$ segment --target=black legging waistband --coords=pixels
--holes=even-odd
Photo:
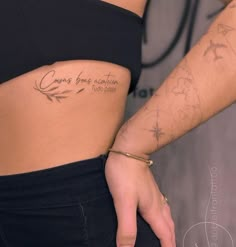
[[[105,178],[104,169],[107,156],[105,153],[99,156],[94,158],[68,163],[58,166],[41,170],[17,174],[2,176],[0,176],[0,208],[20,208],[45,207],[56,205],[62,205],[66,206],[67,203],[75,202],[76,203],[85,201],[94,196],[100,195],[109,191]]]

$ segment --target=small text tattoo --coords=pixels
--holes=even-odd
[[[115,93],[117,89],[118,82],[115,78],[115,76],[110,73],[107,74],[103,76],[105,77],[98,79],[96,79],[92,82],[94,83],[92,87],[93,92],[104,93]]]

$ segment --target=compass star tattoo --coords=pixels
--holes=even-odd
[[[155,125],[151,128],[153,129],[148,129],[149,132],[153,134],[153,136],[156,140],[157,142],[157,146],[159,146],[159,142],[161,137],[164,135],[165,135],[165,134],[162,129],[163,128],[160,128],[158,121],[159,114],[159,110],[157,110],[156,113],[157,116],[156,117],[157,119]]]
[[[148,131],[152,133],[153,133],[153,137],[155,137],[155,140],[156,138],[158,145],[159,143],[160,137],[164,135],[164,133],[160,127],[159,126],[158,122],[156,122],[155,126],[152,126],[154,127],[150,130]]]

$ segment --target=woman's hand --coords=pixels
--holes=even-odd
[[[134,247],[137,233],[137,223],[136,215],[138,210],[140,214],[149,225],[158,238],[160,239],[162,247],[176,247],[175,240],[174,224],[172,219],[169,205],[166,202],[164,197],[161,193],[149,167],[143,162],[114,153],[110,153],[106,163],[105,172],[107,182],[114,201],[118,222],[117,239],[116,237],[117,247]]]

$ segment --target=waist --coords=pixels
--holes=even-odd
[[[94,157],[102,153],[105,153],[112,143],[114,138],[123,118],[124,110],[129,83],[129,76],[126,70],[118,66],[100,62],[73,61],[73,62],[58,63],[51,66],[46,66],[0,85],[0,175],[4,175],[32,171],[57,166],[62,164]]]

